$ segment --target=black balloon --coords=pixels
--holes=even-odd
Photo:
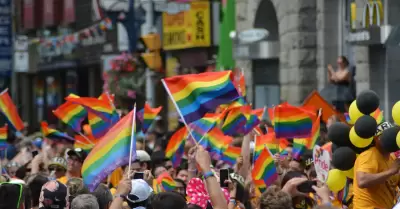
[[[377,94],[374,91],[370,90],[366,90],[362,92],[357,96],[356,103],[357,107],[360,112],[366,115],[368,115],[374,112],[379,106],[379,98]]]
[[[385,151],[389,153],[398,151],[400,149],[397,144],[396,141],[396,137],[400,130],[400,127],[396,126],[394,127],[392,127],[383,131],[381,136],[380,137],[380,142],[381,146]]]
[[[347,124],[340,122],[335,122],[337,123],[333,123],[328,129],[328,139],[340,147],[343,146],[351,146],[352,144],[349,137],[350,128]]]
[[[377,123],[375,119],[371,116],[369,115],[365,115],[363,116],[362,116],[355,122],[354,127],[355,133],[360,137],[366,139],[368,139],[374,136],[376,132],[377,128]]]
[[[334,143],[332,143],[331,150],[332,153],[336,151],[335,150],[339,148],[339,146]]]
[[[332,163],[334,167],[340,170],[344,171],[349,170],[353,167],[356,160],[356,154],[351,148],[347,147],[340,147],[335,150],[332,155]]]

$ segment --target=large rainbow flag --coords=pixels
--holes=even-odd
[[[11,127],[18,131],[21,131],[24,127],[23,121],[21,119],[18,113],[18,111],[10,96],[8,92],[8,89],[7,89],[0,93],[0,110],[4,115],[6,118],[8,122]]]
[[[135,127],[136,113],[136,106],[129,114],[125,116],[108,131],[107,134],[102,137],[89,154],[82,166],[81,172],[85,185],[93,192],[101,182],[117,168],[129,164],[130,153],[130,149],[132,145],[132,160],[135,160],[136,156],[136,143],[134,137],[134,132],[131,128]]]
[[[232,76],[232,71],[223,71],[221,72],[209,72],[197,74],[181,75],[162,79],[163,85],[176,106],[177,110],[188,124],[201,118],[207,113],[214,112],[219,105],[229,103],[239,97],[239,95],[231,80]]]
[[[277,138],[303,138],[310,137],[312,129],[313,121],[310,117],[308,111],[302,109],[302,108],[294,106],[287,104],[282,104],[274,108],[274,128]]]

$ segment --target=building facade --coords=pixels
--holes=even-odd
[[[400,1],[390,0],[341,0],[335,1],[320,0],[237,0],[237,32],[257,28],[267,29],[269,35],[257,44],[260,49],[254,50],[250,47],[243,53],[243,47],[234,47],[239,60],[236,64],[245,70],[248,88],[248,98],[257,106],[264,104],[272,105],[284,101],[299,105],[313,89],[321,90],[327,83],[327,64],[336,65],[337,57],[341,55],[347,56],[351,66],[356,68],[355,81],[356,79],[357,92],[367,89],[375,90],[381,98],[381,108],[386,110],[387,117],[390,113],[391,106],[400,98],[397,92],[392,90],[397,88],[399,72],[396,68],[399,64],[398,30],[396,26],[400,24],[399,14],[400,10]],[[273,47],[277,41],[280,47]]]

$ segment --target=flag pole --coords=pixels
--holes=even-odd
[[[132,161],[133,148],[135,136],[136,119],[136,103],[135,101],[133,112],[133,116],[131,132],[131,138],[129,159],[128,172],[128,176],[129,180],[131,178],[130,174]]]
[[[190,135],[193,139],[197,146],[198,144],[199,146],[199,142],[196,141],[194,137],[190,128],[186,122],[177,104],[176,105],[176,101],[173,98],[171,93],[164,80],[165,79],[161,79],[162,83],[168,94],[176,109],[178,113],[182,119],[182,121],[188,130],[188,131]]]
[[[85,139],[85,140],[93,145],[95,145],[95,143],[94,143],[87,137],[81,132],[76,132],[81,136]]]

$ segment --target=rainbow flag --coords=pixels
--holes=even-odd
[[[292,106],[288,104],[283,104],[275,107],[274,116],[274,128],[277,138],[303,138],[310,137],[312,129],[313,122],[308,113],[304,110],[298,107]]]
[[[119,116],[114,107],[113,107],[114,97],[110,95],[107,93],[102,93],[99,97],[98,99],[109,103],[113,108],[113,111],[111,115],[109,115],[110,120],[107,120],[109,121],[104,120],[96,114],[92,112],[88,112],[88,121],[92,131],[92,135],[96,138],[99,139],[106,134],[109,129],[119,120]]]
[[[258,125],[259,125],[261,121],[259,120],[257,115],[251,114],[249,118],[246,123],[244,130],[242,134],[245,135],[246,135],[252,131],[254,129],[258,134],[262,134],[262,132],[259,128]]]
[[[108,131],[93,148],[84,162],[81,171],[85,185],[93,192],[101,182],[117,168],[129,164],[130,152],[130,148],[132,148],[132,162],[136,157],[136,145],[134,133],[135,124],[136,116],[136,105],[131,112],[125,116]]]
[[[297,138],[293,139],[293,144],[292,155],[293,159],[299,159],[304,152],[307,148],[306,146],[308,141],[308,139],[304,138],[300,138],[296,139]]]
[[[162,186],[163,191],[173,191],[175,189],[176,185],[176,183],[174,179],[170,176],[168,172],[165,172],[161,174],[157,177],[157,183]]]
[[[252,176],[254,180],[263,180],[266,186],[269,186],[273,184],[278,178],[278,174],[276,170],[276,168],[274,164],[274,159],[271,153],[266,149],[264,149],[261,153],[256,161],[255,161],[253,170],[252,171]]]
[[[231,143],[233,139],[229,136],[224,135],[222,131],[219,129],[215,127],[205,135],[203,135],[197,132],[192,130],[192,133],[198,143],[215,156],[215,158],[220,159],[225,151]]]
[[[109,101],[101,100],[96,98],[86,97],[81,97],[69,96],[65,98],[66,100],[72,102],[72,103],[80,105],[87,109],[88,111],[93,113],[108,122],[113,122],[115,119],[115,113],[114,109],[110,103]]]
[[[259,120],[261,121],[263,117],[266,110],[266,107],[262,108],[260,108],[252,110],[251,113],[252,115],[256,115]]]
[[[228,164],[232,166],[235,165],[237,158],[239,158],[241,154],[241,147],[229,146],[228,147],[224,152],[222,156],[221,160]]]
[[[208,112],[214,112],[219,105],[229,103],[240,97],[232,82],[231,78],[232,72],[230,71],[222,71],[220,72],[209,72],[197,74],[193,74],[176,76],[163,79],[162,80],[164,86],[184,120],[188,124],[201,118]]]
[[[6,149],[8,146],[7,142],[8,134],[8,126],[6,125],[0,128],[0,150]]]
[[[280,138],[279,140],[278,138],[279,144],[279,152],[281,152],[286,149],[289,145],[290,144],[288,140],[284,138]]]
[[[230,110],[223,124],[221,129],[225,135],[235,136],[238,135],[243,134],[245,131],[246,126],[247,122],[250,118],[251,107],[248,105],[244,106],[241,106],[233,108]]]
[[[157,183],[157,179],[154,179],[153,182],[153,186],[152,184],[153,188],[154,194],[158,194],[159,193],[164,192],[162,186],[162,185]]]
[[[143,109],[138,112],[138,118],[139,120],[142,124],[142,130],[144,134],[148,132],[147,131],[150,127],[155,119],[162,109],[162,106],[161,106],[157,108],[151,108],[151,106],[146,102]]]
[[[240,95],[240,96],[245,97],[246,95],[246,85],[245,80],[244,73],[239,70],[240,69],[235,69],[236,72],[234,73],[236,74],[233,82],[236,88]]]
[[[82,136],[80,135],[75,135],[74,149],[75,148],[80,148],[86,152],[87,153],[89,153],[94,146],[95,145],[91,143]]]
[[[383,114],[383,110],[382,112],[379,108],[370,115],[375,118],[377,122],[378,125],[384,122],[385,122]]]
[[[25,128],[24,127],[23,121],[21,119],[18,113],[18,111],[10,96],[8,92],[8,89],[7,89],[0,93],[0,111],[3,113],[7,120],[10,126],[14,129],[18,131],[20,131]]]
[[[275,137],[275,133],[267,133],[267,134],[259,136],[256,136],[255,145],[255,151],[254,155],[255,159],[257,159],[261,153],[263,151],[264,151],[266,147],[273,155],[279,152],[279,146],[278,141]]]
[[[53,111],[53,114],[66,124],[68,124],[73,130],[77,132],[81,132],[81,125],[82,121],[86,118],[87,114],[87,112],[84,107],[81,106],[68,101],[63,104],[59,106],[56,110]]]
[[[195,136],[205,135],[219,123],[222,119],[224,113],[217,114],[215,113],[206,113],[205,116],[200,119],[195,121],[190,124],[189,125],[190,131],[198,133]],[[202,138],[196,138],[196,140],[200,140]]]
[[[311,149],[314,147],[317,141],[320,136],[320,118],[321,116],[319,115],[316,120],[313,124],[312,131],[312,135],[307,141],[306,148]]]
[[[264,182],[263,180],[254,180],[254,184],[255,188],[257,188],[261,194],[265,192],[267,188],[267,187]]]
[[[271,124],[274,125],[274,115],[275,107],[271,108],[267,108],[268,115],[270,120]]]
[[[186,127],[182,127],[177,131],[173,134],[169,140],[167,147],[165,151],[165,156],[171,160],[174,167],[174,168],[178,167],[181,163],[182,157],[184,153],[184,149],[187,137],[188,137],[188,132]]]
[[[350,117],[349,113],[344,113],[345,119],[348,124],[352,125],[353,123],[350,118]]]
[[[75,139],[69,136],[65,133],[59,131],[55,129],[49,128],[47,122],[44,122],[44,120],[41,124],[41,129],[43,136],[43,137],[56,141],[64,141],[73,143],[75,140]]]

